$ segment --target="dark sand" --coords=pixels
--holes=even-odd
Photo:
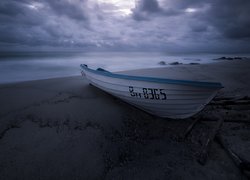
[[[126,73],[150,75],[165,77],[172,75],[176,77],[184,77],[202,80],[215,80],[221,82],[225,87],[218,95],[202,112],[191,118],[183,120],[173,120],[154,117],[123,102],[89,85],[86,80],[79,76],[1,85],[0,90],[0,180],[19,179],[193,179],[246,179],[224,150],[216,141],[212,142],[207,162],[203,167],[197,161],[197,156],[215,124],[214,120],[222,118],[225,120],[221,132],[222,136],[233,150],[243,159],[250,161],[250,105],[249,101],[250,89],[250,60],[236,60],[204,65],[181,65],[177,67],[131,71]],[[180,139],[191,122],[197,118],[200,120],[186,139]]]

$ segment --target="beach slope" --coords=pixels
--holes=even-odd
[[[234,151],[242,158],[250,161],[250,106],[249,102],[250,88],[250,63],[246,60],[238,61],[228,61],[203,65],[185,65],[167,68],[149,69],[123,72],[131,75],[136,74],[179,79],[193,78],[199,80],[214,80],[222,83],[225,87],[211,103],[201,112],[192,118],[181,120],[164,119],[152,116],[123,102],[88,84],[87,80],[80,76],[33,81],[0,85],[0,179],[221,179],[245,179],[245,177],[217,142],[213,142],[209,152],[207,163],[203,166],[197,162],[197,156],[215,125],[214,121],[221,118],[225,120],[221,132],[223,137]],[[198,122],[187,138],[180,140],[187,127],[198,117]]]

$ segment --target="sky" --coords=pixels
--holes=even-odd
[[[250,53],[250,0],[144,0],[0,0],[0,51],[29,50],[72,50],[95,51],[159,51],[179,53]]]

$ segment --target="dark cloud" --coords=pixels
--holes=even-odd
[[[165,0],[163,4],[166,6],[175,7],[176,10],[183,11],[188,8],[194,8],[201,9],[199,12],[195,13],[194,19],[199,22],[205,23],[209,26],[213,26],[215,28],[226,38],[231,38],[235,39],[242,38],[250,38],[250,31],[247,29],[250,29],[250,1],[246,0],[205,0],[207,1],[193,0],[186,1],[180,0],[176,0],[171,2],[167,0]],[[197,25],[192,25],[194,31],[200,30],[202,31],[206,29],[204,26],[199,28]]]
[[[48,0],[47,2],[53,10],[53,11],[59,15],[63,15],[67,16],[72,19],[80,20],[84,20],[84,21],[88,19],[87,15],[84,8],[86,5],[86,0],[77,0],[73,1],[63,0],[58,0],[54,1],[52,0]]]
[[[171,7],[165,6],[160,7],[160,6],[157,0],[140,0],[136,2],[136,5],[134,9],[133,10],[133,17],[134,19],[139,21],[144,20],[149,20],[153,15],[153,17],[158,16],[175,16],[180,14],[181,12],[180,13],[179,9],[175,9]]]
[[[249,32],[250,26],[250,10],[249,12],[250,6],[250,1],[246,0],[222,0],[218,1],[213,1],[209,10],[207,13],[209,16],[204,17],[200,20],[204,20],[215,27],[227,38],[231,38],[235,39],[242,38],[250,38],[250,30]]]
[[[73,1],[62,0],[58,1],[29,1],[2,0],[0,3],[0,40],[1,44],[4,43],[9,44],[37,46],[66,46],[67,44],[70,46],[75,43],[77,45],[75,42],[76,37],[73,37],[72,35],[78,23],[81,24],[83,22],[82,29],[86,28],[87,17],[84,10],[84,5],[85,1],[79,1],[79,4],[72,3]],[[72,22],[72,19],[76,21],[77,22]]]
[[[153,13],[151,12],[158,12],[162,10],[160,8],[157,0],[142,0],[137,2],[139,4],[136,4],[137,8],[141,11]]]
[[[23,7],[22,7],[16,3],[15,2],[7,1],[1,1],[0,4],[0,16],[17,16],[18,14],[22,14],[24,11]]]
[[[197,32],[200,33],[205,32],[209,29],[208,28],[206,24],[198,23],[194,23],[190,25],[190,29],[191,28],[193,32]]]
[[[238,52],[250,52],[250,47],[249,43],[250,37],[250,0],[207,0],[203,1],[197,0],[137,0],[136,6],[131,8],[131,14],[129,14],[129,9],[121,8],[120,1],[116,4],[109,2],[111,1],[99,2],[96,0],[59,0],[55,1],[49,0],[0,0],[0,48],[8,46],[12,48],[15,46],[36,47],[65,47],[88,48],[94,50],[147,50],[149,49],[181,52],[202,51],[216,52],[219,51]],[[124,7],[128,1],[122,2]]]
[[[133,10],[133,18],[136,20],[147,20],[149,16],[156,15],[154,14],[159,13],[163,10],[159,7],[158,1],[156,0],[141,0],[136,2],[135,7]]]
[[[7,43],[24,44],[33,44],[40,39],[38,34],[40,34],[40,30],[39,26],[41,26],[47,21],[44,17],[43,13],[38,13],[31,9],[30,4],[25,1],[7,1],[3,0],[0,4],[0,24],[1,22],[0,31],[0,40],[3,44],[3,42]]]

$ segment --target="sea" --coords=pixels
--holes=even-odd
[[[213,60],[226,55],[210,54],[170,54],[163,52],[4,52],[0,53],[0,84],[36,80],[60,77],[64,77],[80,75],[80,64],[85,64],[94,69],[98,68],[102,68],[112,72],[128,70],[173,66],[171,63],[176,62],[184,64],[202,64],[216,62]]]

